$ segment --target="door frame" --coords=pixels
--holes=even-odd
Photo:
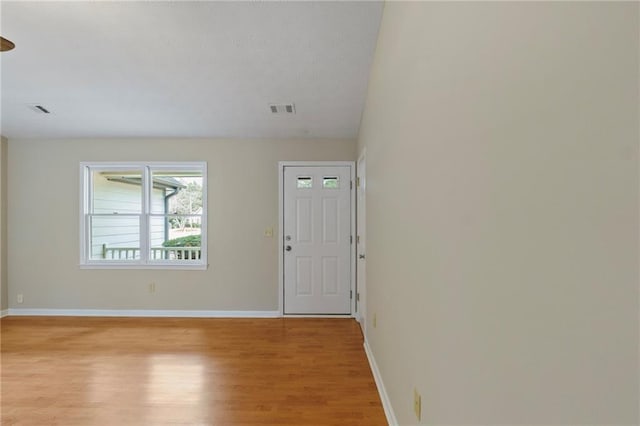
[[[359,237],[364,234],[365,252],[366,257],[366,240],[367,242],[366,226],[366,148],[364,148],[357,161],[356,172],[356,182],[358,183],[355,188],[357,202],[356,225],[356,254],[361,255]],[[367,310],[366,265],[366,258],[365,259],[365,269],[364,278],[357,274],[356,279],[356,285],[357,319],[360,324],[366,341],[367,329]],[[356,258],[356,274],[360,266],[360,260]],[[364,203],[360,203],[359,192],[362,191],[362,196]],[[364,219],[364,224],[360,223],[361,213]],[[364,172],[363,174],[362,165],[364,162]],[[361,315],[364,311],[365,316]]]
[[[353,161],[280,161],[278,164],[278,191],[279,195],[278,202],[278,292],[278,308],[280,316],[305,317],[329,317],[333,318],[346,317],[350,318],[355,317],[356,313],[355,309],[356,291],[355,285],[356,281],[356,246],[355,242],[356,228],[356,190],[355,186],[356,168],[356,163]],[[350,225],[352,240],[350,251],[350,291],[351,296],[350,303],[351,313],[346,315],[285,315],[284,312],[284,198],[284,175],[285,167],[349,167],[350,173],[350,183],[351,187],[350,194]]]

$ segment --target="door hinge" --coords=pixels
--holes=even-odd
[[[353,244],[353,237],[351,234],[350,239],[350,244]]]
[[[356,301],[358,301],[359,303],[360,299],[360,293],[358,293],[360,292],[356,293]]]
[[[354,291],[350,290],[350,299],[353,299],[353,292]]]
[[[360,177],[357,177],[356,181],[356,185],[359,189],[360,185],[361,187],[360,182]]]
[[[350,189],[353,189],[353,181],[350,181]]]
[[[357,235],[356,240],[357,244],[360,244],[360,235]]]

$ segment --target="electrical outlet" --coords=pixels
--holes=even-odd
[[[377,315],[375,312],[373,315],[373,321],[372,319],[373,327],[376,328],[377,326]]]
[[[149,293],[155,293],[156,289],[156,286],[155,282],[151,282],[150,284],[149,282]]]
[[[273,237],[273,227],[269,227],[264,230],[264,237],[270,238]]]
[[[24,302],[24,298],[23,294],[18,294],[17,297],[17,302],[18,304],[22,304]]]
[[[414,387],[414,412],[418,421],[422,420],[421,419],[421,396],[418,392]]]

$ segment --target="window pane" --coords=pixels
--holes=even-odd
[[[93,190],[92,193],[92,204],[93,208],[92,213],[99,214],[140,214],[142,211],[142,174],[140,170],[122,171],[101,171],[93,170],[92,175]]]
[[[140,217],[135,215],[115,215],[111,216],[90,216],[90,259],[95,260],[127,260],[131,261],[140,259]]]
[[[305,189],[312,188],[312,178],[310,177],[298,177],[297,180],[297,188],[301,189]]]
[[[201,227],[202,217],[195,215],[188,216],[184,215],[172,215],[170,216],[152,216],[150,219],[150,233],[151,237],[150,260],[200,261],[201,257]]]
[[[339,178],[337,177],[324,177],[323,180],[323,188],[330,189],[336,189],[338,188]]]
[[[177,170],[152,170],[152,179],[153,185],[151,191],[151,213],[158,214],[177,214],[181,215],[202,214],[203,201],[203,177],[201,171]]]

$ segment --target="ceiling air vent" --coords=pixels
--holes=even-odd
[[[41,105],[35,104],[31,105],[29,105],[29,108],[38,113],[50,114],[50,112],[48,109]]]
[[[269,104],[270,109],[271,113],[276,114],[295,114],[295,105],[292,103],[288,104]]]

